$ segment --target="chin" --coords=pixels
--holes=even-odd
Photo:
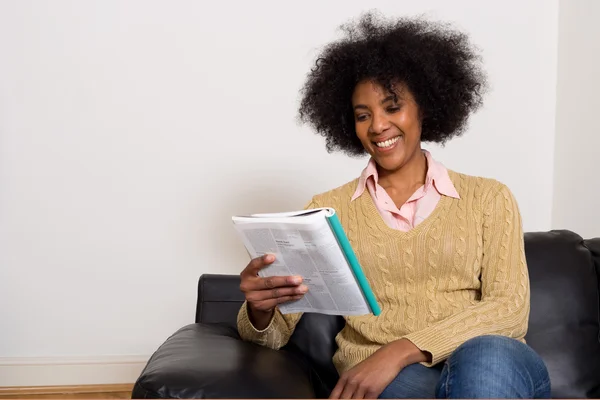
[[[376,157],[375,160],[378,166],[385,170],[390,171],[395,171],[401,168],[405,163],[404,157],[397,158],[399,157]]]
[[[382,168],[389,170],[396,170],[403,166],[406,163],[407,159],[404,149],[398,148],[393,151],[386,154],[382,154],[375,149],[370,153],[378,165]]]

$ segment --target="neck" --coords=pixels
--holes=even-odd
[[[378,171],[379,183],[383,188],[392,187],[400,189],[408,189],[425,183],[427,172],[427,162],[426,157],[422,150],[418,149],[412,157],[402,166],[398,169],[392,171],[384,170],[378,166]]]

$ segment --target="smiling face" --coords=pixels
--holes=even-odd
[[[352,99],[352,104],[354,112],[356,133],[366,151],[371,155],[379,167],[388,172],[395,172],[418,157],[421,153],[421,117],[418,106],[413,96],[407,88],[401,88],[396,92],[397,102],[394,101],[394,96],[381,86],[371,81],[359,82],[355,88]]]

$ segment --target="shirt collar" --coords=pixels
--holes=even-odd
[[[449,176],[447,169],[440,163],[433,158],[430,152],[426,150],[422,150],[426,157],[428,168],[425,183],[425,191],[429,190],[429,188],[433,187],[442,195],[459,199],[461,199]],[[353,201],[364,193],[369,179],[372,178],[376,189],[378,181],[377,167],[373,158],[370,158],[369,162],[360,175],[355,192],[350,201]]]

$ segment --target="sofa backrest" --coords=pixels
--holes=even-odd
[[[527,233],[525,237],[525,248],[530,277],[531,293],[531,310],[528,333],[526,337],[527,343],[542,356],[550,372],[553,398],[600,398],[600,350],[599,293],[598,272],[592,258],[592,254],[580,236],[570,231],[553,231],[551,232]]]
[[[585,240],[584,244],[592,254],[592,258],[594,262],[597,274],[599,279],[598,281],[600,290],[600,238],[594,238],[596,239]]]

